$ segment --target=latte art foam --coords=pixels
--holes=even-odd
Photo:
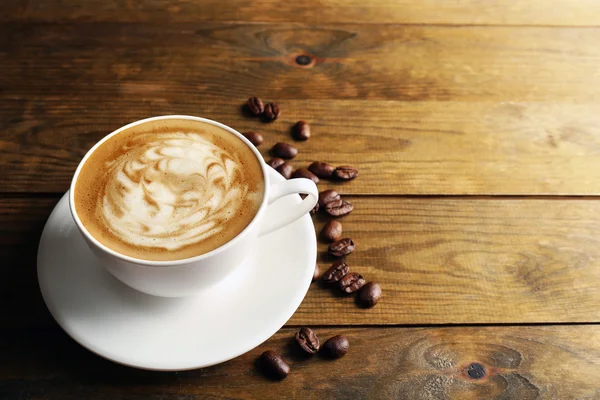
[[[163,248],[174,250],[202,241],[221,232],[224,228],[224,222],[242,212],[243,201],[250,193],[250,188],[242,179],[242,163],[235,154],[230,154],[196,133],[173,132],[160,135],[145,134],[137,136],[124,145],[126,154],[107,164],[107,179],[98,199],[97,209],[98,215],[116,236],[132,245]]]
[[[262,200],[262,173],[257,159],[240,139],[225,131],[222,135],[179,128],[159,131],[144,131],[128,135],[124,134],[108,157],[99,164],[92,157],[102,153],[98,148],[84,167],[92,162],[99,171],[90,172],[89,179],[93,177],[93,194],[87,197],[92,203],[88,223],[81,217],[83,224],[100,241],[119,252],[145,259],[178,259],[200,254],[218,247],[233,238],[250,222]],[[89,227],[90,223],[103,228],[100,238]],[[77,182],[85,180],[84,169]],[[237,141],[237,146],[231,146],[231,140]],[[112,239],[118,239],[116,249]]]

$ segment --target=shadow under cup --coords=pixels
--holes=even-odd
[[[111,274],[129,286],[147,294],[166,297],[179,297],[193,294],[213,285],[228,275],[244,261],[254,247],[259,236],[273,231],[293,222],[310,211],[317,202],[318,192],[315,184],[307,179],[294,179],[278,183],[272,186],[267,171],[267,167],[260,154],[252,144],[238,132],[220,123],[199,117],[174,115],[150,118],[135,122],[118,129],[101,140],[84,156],[75,173],[71,185],[69,196],[70,209],[77,226],[91,250]],[[244,228],[221,245],[202,254],[175,260],[148,260],[131,256],[118,251],[102,243],[87,229],[77,211],[76,200],[76,189],[81,172],[92,154],[99,150],[104,151],[103,145],[118,134],[127,135],[133,131],[142,130],[147,126],[172,126],[182,122],[186,124],[198,124],[198,128],[210,127],[228,135],[246,147],[256,159],[257,171],[262,177],[262,200]],[[264,220],[265,211],[269,204],[282,197],[292,194],[304,194],[309,195],[283,216],[275,220]],[[115,142],[123,144],[120,135]]]

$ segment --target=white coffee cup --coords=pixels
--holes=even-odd
[[[69,198],[70,209],[77,226],[93,253],[98,257],[109,272],[122,282],[135,289],[148,294],[165,297],[180,297],[194,294],[212,285],[221,280],[242,264],[256,244],[258,237],[267,234],[293,222],[309,212],[318,201],[318,191],[316,185],[309,179],[293,179],[271,185],[266,165],[257,149],[245,137],[235,130],[225,125],[208,119],[190,116],[172,115],[149,118],[134,122],[116,130],[99,141],[84,157],[76,170],[71,183]],[[74,201],[75,184],[83,166],[93,152],[108,139],[131,127],[148,122],[169,119],[188,120],[197,121],[217,126],[240,138],[253,152],[261,164],[265,190],[262,202],[256,214],[248,226],[234,238],[220,247],[202,255],[175,261],[151,261],[135,258],[121,254],[102,244],[91,235],[82,223],[77,213]],[[268,206],[281,197],[306,193],[306,198],[290,209],[284,217],[278,220],[265,220],[265,212]]]

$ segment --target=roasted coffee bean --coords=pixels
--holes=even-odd
[[[338,282],[341,279],[349,272],[349,266],[342,260],[338,260],[332,264],[330,268],[323,274],[322,279],[325,283],[329,283],[330,284]]]
[[[353,205],[345,200],[339,199],[340,200],[333,201],[325,204],[324,209],[328,214],[335,217],[339,217],[344,216],[350,213],[353,209]]]
[[[305,168],[300,168],[295,171],[292,175],[293,178],[306,178],[311,180],[315,183],[319,183],[319,178],[314,174],[312,172]]]
[[[310,210],[310,215],[314,215],[318,212],[320,207],[318,201],[313,208],[313,209]]]
[[[313,275],[312,282],[315,282],[320,278],[321,274],[320,268],[318,264],[315,264],[314,274]]]
[[[294,169],[292,165],[284,162],[284,163],[277,167],[276,170],[278,172],[286,179],[290,179]]]
[[[330,242],[340,239],[342,235],[342,225],[339,221],[335,220],[331,220],[324,226],[321,232],[321,237],[326,240]]]
[[[292,135],[295,140],[302,141],[306,141],[311,135],[310,127],[308,123],[304,121],[299,121],[293,126],[292,131]]]
[[[281,355],[272,350],[268,350],[263,353],[260,357],[260,363],[262,368],[266,375],[271,378],[279,380],[284,379],[288,375],[290,371],[290,367],[286,362]]]
[[[325,205],[331,202],[336,201],[341,199],[340,195],[334,190],[329,189],[319,193],[319,204],[321,208],[325,207]]]
[[[272,121],[276,120],[279,116],[280,115],[280,111],[279,106],[275,103],[269,103],[265,105],[263,114],[266,120],[268,121]]]
[[[330,254],[336,257],[343,257],[353,252],[355,248],[355,244],[351,238],[344,238],[336,241],[330,244],[328,249]]]
[[[283,158],[275,157],[268,161],[267,164],[274,169],[285,163],[285,160],[281,159]]]
[[[343,292],[348,293],[348,294],[356,292],[364,286],[366,282],[363,277],[359,274],[354,272],[350,272],[339,281],[339,285]]]
[[[259,146],[263,141],[263,136],[259,133],[258,133],[250,131],[249,132],[245,132],[243,135],[255,146]]]
[[[339,358],[343,356],[348,352],[349,348],[349,342],[344,335],[338,335],[328,339],[322,346],[322,350],[328,357],[333,358]]]
[[[265,108],[263,101],[256,97],[250,97],[247,101],[246,105],[251,114],[255,115],[256,116],[260,115],[264,112]]]
[[[289,144],[281,142],[277,142],[273,147],[270,152],[275,156],[285,159],[292,159],[297,155],[298,151],[295,147]]]
[[[380,286],[376,283],[372,282],[369,282],[364,285],[359,294],[359,302],[361,306],[366,307],[372,307],[376,305],[380,299],[382,295],[382,291]]]
[[[320,342],[315,332],[311,329],[307,327],[303,327],[296,333],[295,337],[296,341],[302,349],[306,352],[311,355],[315,354],[319,351],[320,347]]]
[[[331,178],[335,169],[335,167],[329,164],[322,162],[314,162],[307,168],[313,173],[320,178],[325,179]]]
[[[343,180],[351,180],[357,177],[358,175],[358,170],[355,168],[351,166],[342,166],[338,167],[334,170],[333,175],[336,179]]]

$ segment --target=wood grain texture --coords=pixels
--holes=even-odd
[[[600,25],[600,4],[595,0],[452,0],[327,0],[295,2],[284,2],[273,0],[231,0],[226,2],[215,0],[174,0],[166,2],[161,0],[144,0],[133,2],[125,0],[112,1],[92,0],[77,2],[62,0],[28,1],[18,0],[4,0],[0,19],[11,21],[115,21],[130,22],[151,21],[178,22],[220,21],[291,22],[332,23],[349,22],[416,24],[468,24],[581,26]]]
[[[105,107],[104,101],[118,94],[127,95],[141,103],[161,99],[189,100],[197,96],[231,99],[253,95],[257,92],[269,99],[351,99],[475,101],[565,101],[586,102],[600,99],[596,89],[600,84],[598,69],[600,28],[489,27],[412,26],[355,24],[323,25],[238,23],[107,23],[62,24],[4,23],[0,27],[1,68],[0,83],[3,99],[31,99],[41,95],[55,96],[68,103],[70,98],[85,97],[98,99],[97,107]],[[306,67],[295,63],[298,54],[309,54],[315,62]]]
[[[383,299],[372,310],[356,307],[353,297],[343,295],[336,289],[313,283],[302,305],[288,323],[314,325],[429,324],[600,322],[600,301],[597,294],[600,286],[600,248],[598,234],[600,227],[600,202],[593,200],[522,200],[416,199],[347,197],[355,206],[355,211],[342,219],[344,235],[354,239],[357,250],[346,259],[352,270],[361,274],[368,280],[378,282],[383,289]],[[0,323],[0,328],[45,327],[51,320],[39,294],[35,270],[37,243],[42,225],[57,200],[53,198],[3,198],[0,203],[0,255],[0,304],[8,305]],[[327,244],[319,243],[319,261],[324,268],[332,262],[325,253]],[[326,219],[319,215],[315,226],[319,230]]]
[[[417,400],[446,399],[597,399],[600,395],[598,380],[600,373],[600,331],[597,326],[550,326],[542,327],[445,328],[315,329],[323,340],[338,333],[345,334],[350,342],[350,350],[345,357],[331,362],[318,356],[307,358],[299,353],[292,339],[296,329],[283,329],[261,346],[238,358],[220,365],[200,370],[175,373],[166,373],[134,370],[111,363],[85,350],[57,329],[25,333],[0,332],[0,397],[8,399],[34,400],[41,399],[82,400],[111,399],[115,400],[204,399],[405,399]],[[258,372],[254,361],[266,349],[274,349],[282,353],[291,365],[291,374],[282,382],[270,382]],[[482,379],[473,379],[468,375],[469,366],[476,361],[486,369]]]
[[[0,120],[0,167],[5,173],[0,184],[0,192],[48,192],[61,193],[67,190],[76,167],[86,151],[105,135],[127,123],[153,115],[176,114],[198,115],[220,121],[241,131],[255,130],[262,133],[266,140],[259,148],[266,158],[273,144],[280,141],[292,141],[289,129],[299,119],[310,121],[313,135],[309,142],[295,142],[300,154],[291,164],[303,168],[316,159],[338,165],[353,164],[361,171],[358,180],[341,184],[323,182],[320,186],[335,187],[344,194],[502,194],[595,195],[600,193],[600,121],[599,104],[533,103],[356,101],[352,100],[285,100],[280,102],[282,115],[276,122],[268,124],[244,116],[240,110],[245,98],[241,96],[228,100],[206,100],[199,91],[187,99],[143,86],[126,86],[132,92],[101,100],[96,97],[74,96],[66,102],[61,97],[40,95],[35,99],[10,99],[0,102],[0,113],[6,117]]]
[[[599,196],[600,88],[600,3],[596,0],[313,0],[289,2],[270,0],[145,0],[133,1],[3,0],[0,9],[0,306],[0,399],[45,400],[153,400],[322,398],[341,399],[600,399],[600,245],[600,203],[595,196]],[[301,153],[292,163],[299,168],[314,160],[358,166],[361,177],[346,184],[323,182],[319,188],[336,188],[355,204],[355,212],[342,219],[345,236],[353,237],[358,249],[346,259],[352,270],[383,286],[383,299],[374,309],[360,309],[352,298],[319,283],[313,284],[299,309],[283,329],[259,348],[219,366],[181,373],[160,373],[135,370],[113,364],[81,348],[58,328],[45,307],[37,285],[36,252],[43,225],[86,151],[105,134],[131,121],[160,114],[198,115],[221,121],[241,131],[255,130],[264,134],[263,156],[275,142],[290,140],[289,127],[300,118],[311,122],[314,137],[298,146]],[[343,332],[352,342],[349,354],[338,361],[303,357],[290,339],[299,325],[315,326],[322,339]],[[254,366],[259,353],[269,348],[281,351],[292,365],[292,374],[280,384],[265,379]],[[282,117],[273,124],[262,124],[241,114],[240,105],[252,94],[281,103]],[[402,197],[397,195],[517,195],[526,197]],[[331,262],[320,242],[318,260],[323,269]],[[551,324],[544,326],[468,326],[470,324]],[[320,214],[314,218],[318,231],[328,219]],[[475,362],[484,376],[468,375]],[[309,56],[306,67],[295,61],[298,55]],[[455,327],[417,327],[438,324],[462,324]],[[541,198],[534,195],[569,196]]]
[[[596,322],[600,319],[598,291],[600,276],[597,233],[600,228],[600,203],[596,201],[570,200],[417,199],[349,197],[356,210],[343,219],[344,237],[351,237],[356,242],[356,251],[346,258],[352,271],[361,273],[365,278],[380,283],[384,296],[375,308],[366,310],[355,307],[352,298],[338,295],[338,291],[316,286],[290,322],[296,324],[400,324],[558,322]],[[319,243],[319,262],[325,267],[331,262],[326,253],[327,244]],[[316,226],[318,232],[327,219],[320,216]]]

